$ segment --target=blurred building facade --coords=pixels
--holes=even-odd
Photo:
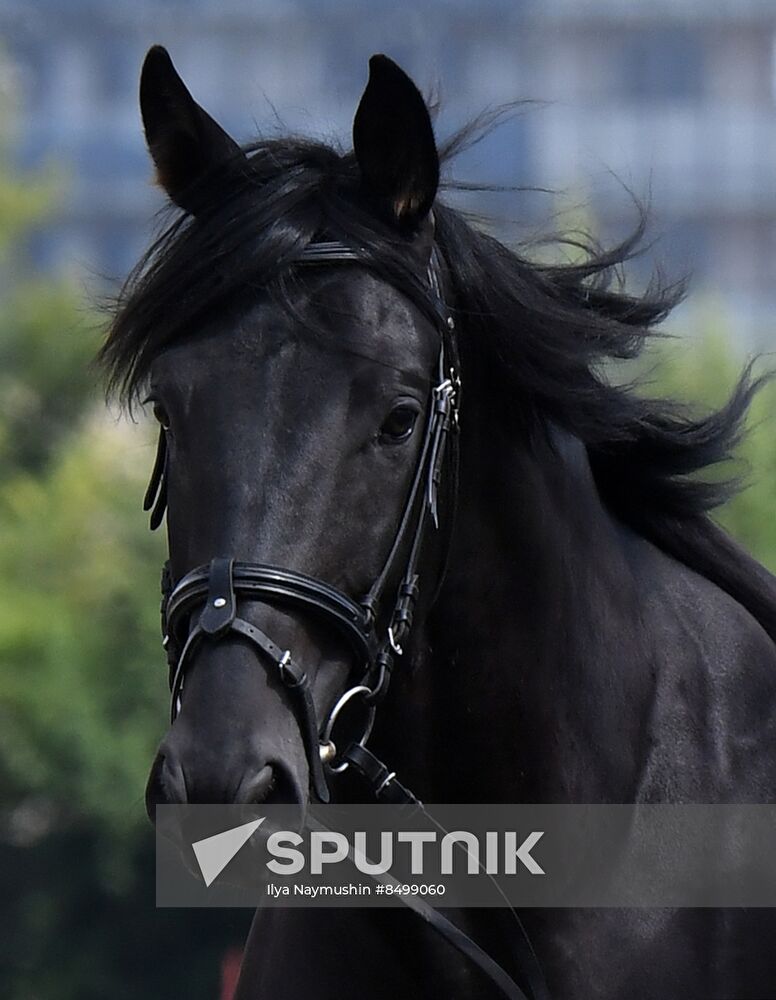
[[[376,50],[391,54],[428,90],[439,83],[444,106],[437,130],[442,133],[483,108],[522,98],[537,101],[462,159],[455,176],[566,191],[566,203],[588,204],[589,220],[605,240],[622,236],[635,221],[634,207],[626,188],[651,202],[657,244],[640,268],[658,260],[669,275],[692,274],[690,305],[711,301],[747,345],[776,346],[776,4],[769,0],[482,0],[476,4],[447,0],[379,6],[367,0],[154,0],[0,0],[0,38],[8,70],[3,77],[14,108],[13,143],[20,165],[32,168],[54,160],[63,172],[66,192],[56,221],[36,235],[31,250],[42,267],[121,279],[149,239],[151,218],[162,199],[152,187],[137,108],[137,77],[144,52],[153,42],[165,43],[195,96],[241,140],[278,126],[347,140],[352,113],[365,79],[367,57]],[[497,208],[534,230],[548,224],[558,201],[526,193],[507,196]]]

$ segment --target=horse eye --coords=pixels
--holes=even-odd
[[[166,409],[159,403],[154,400],[153,407],[153,414],[155,418],[164,430],[169,430],[170,426],[170,421]]]
[[[394,408],[383,423],[380,433],[382,438],[390,442],[400,442],[408,439],[411,435],[415,426],[418,414],[415,408],[406,404],[401,404]]]

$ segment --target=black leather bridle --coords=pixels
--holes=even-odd
[[[367,747],[377,706],[387,691],[394,663],[409,638],[420,590],[420,557],[431,524],[439,528],[438,497],[446,466],[451,488],[452,508],[457,495],[458,457],[457,435],[461,384],[454,320],[443,299],[438,253],[433,248],[427,272],[433,317],[439,333],[439,353],[427,412],[424,439],[396,536],[379,574],[368,593],[358,601],[329,584],[299,572],[257,563],[236,562],[233,558],[216,558],[173,583],[168,562],[162,573],[162,628],[170,675],[172,723],[180,710],[186,667],[200,644],[236,634],[254,646],[259,662],[272,665],[296,701],[296,712],[310,769],[311,794],[321,802],[329,802],[328,775],[353,767],[367,782],[377,801],[415,806],[431,819],[421,803]],[[306,671],[262,630],[238,615],[238,601],[242,598],[308,613],[335,631],[349,648],[359,677],[336,701],[323,724],[319,725]],[[498,990],[511,1000],[529,1000],[509,974],[468,935],[419,896],[402,895],[398,898],[480,968]],[[165,431],[162,427],[155,461],[143,508],[151,511],[151,529],[160,525],[167,504],[167,451]],[[308,244],[298,259],[300,264],[368,263],[364,254],[338,241]],[[550,1000],[543,974],[517,914],[512,911],[520,931],[518,960],[529,984],[531,1000]],[[340,713],[354,698],[363,701],[366,718],[359,732],[338,748],[332,739]],[[380,613],[390,584],[399,580],[390,614],[384,618]],[[447,556],[444,552],[434,594],[443,582]],[[407,553],[402,575],[397,576],[398,559]]]
[[[293,696],[308,759],[312,795],[321,802],[330,801],[327,776],[354,766],[369,782],[376,797],[383,802],[404,801],[409,794],[366,747],[377,705],[387,691],[394,663],[409,638],[420,587],[419,563],[430,524],[439,527],[438,496],[446,463],[453,481],[457,480],[457,432],[460,379],[453,319],[441,295],[440,267],[435,249],[427,270],[433,318],[439,332],[439,350],[421,450],[396,536],[381,570],[367,594],[358,601],[329,584],[293,570],[219,557],[189,572],[173,586],[168,563],[163,574],[162,626],[170,671],[171,721],[175,720],[182,702],[186,668],[202,641],[214,642],[235,632],[255,648],[262,663],[272,664]],[[323,723],[319,724],[306,671],[262,630],[238,615],[238,600],[249,599],[307,613],[337,632],[349,648],[357,680],[337,700]],[[167,454],[165,430],[161,428],[157,456],[143,507],[151,510],[152,529],[161,522],[167,500]],[[338,241],[308,244],[297,261],[303,265],[365,263],[363,254]],[[333,740],[336,724],[346,705],[357,699],[363,703],[364,725],[339,748]],[[387,591],[399,579],[392,606],[386,603]],[[397,576],[401,557],[407,558],[401,576]],[[392,608],[387,618],[381,613],[386,606]]]

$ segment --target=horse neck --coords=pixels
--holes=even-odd
[[[560,431],[543,434],[529,447],[497,421],[472,421],[462,440],[458,514],[447,579],[426,627],[426,644],[415,670],[402,675],[394,702],[395,733],[407,750],[402,760],[429,801],[628,801],[638,776],[638,752],[648,695],[648,650],[638,626],[638,597],[628,549],[638,544],[611,518],[599,500],[583,444]]]

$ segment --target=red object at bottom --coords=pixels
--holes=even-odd
[[[219,1000],[233,1000],[235,993],[240,971],[242,959],[242,950],[236,947],[228,950],[223,957],[221,964],[221,987]]]

